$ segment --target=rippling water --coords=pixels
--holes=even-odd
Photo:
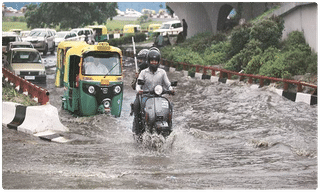
[[[140,144],[134,141],[131,130],[133,117],[129,115],[130,111],[130,104],[135,98],[135,93],[130,86],[133,74],[133,68],[126,66],[123,109],[120,119],[105,115],[99,115],[92,117],[75,117],[59,108],[61,120],[70,130],[67,136],[75,141],[61,145],[50,144],[39,146],[37,151],[31,147],[23,150],[31,153],[31,159],[36,159],[41,156],[37,163],[37,167],[21,168],[31,175],[44,172],[50,174],[50,181],[57,181],[44,187],[40,184],[34,188],[91,189],[317,189],[317,184],[317,106],[310,106],[304,103],[296,103],[288,100],[270,91],[265,87],[259,89],[246,84],[238,83],[231,85],[205,80],[198,80],[183,76],[181,72],[168,73],[170,80],[179,80],[175,96],[168,96],[174,105],[173,126],[173,131],[165,143],[157,149],[151,148],[144,144]],[[60,103],[59,96],[64,89],[52,88],[50,98],[55,98],[51,103],[59,107]],[[17,164],[25,164],[19,158]]]
[[[267,87],[259,89],[246,84],[238,83],[231,85],[220,83],[213,83],[208,80],[198,80],[183,76],[181,72],[169,73],[170,80],[178,80],[178,85],[175,96],[169,96],[174,105],[174,131],[163,146],[157,150],[148,148],[143,144],[139,144],[134,141],[131,133],[132,119],[129,115],[129,104],[134,101],[135,93],[126,85],[125,94],[124,109],[121,117],[117,119],[100,116],[93,117],[91,122],[95,125],[94,129],[84,130],[83,134],[93,136],[95,141],[99,140],[111,154],[105,155],[111,159],[101,168],[107,170],[106,175],[115,177],[111,183],[121,182],[117,188],[140,189],[275,189],[317,189],[317,106],[312,106],[302,103],[295,103],[269,91]],[[126,77],[127,81],[131,81],[130,67],[128,68]]]

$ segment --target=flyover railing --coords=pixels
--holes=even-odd
[[[16,75],[7,69],[6,68],[2,68],[2,71],[4,80],[14,84],[16,90],[21,92],[24,94],[29,96],[35,101],[42,105],[47,104],[49,101],[49,93],[47,90],[40,87]]]

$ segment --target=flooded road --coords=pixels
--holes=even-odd
[[[161,150],[152,150],[134,141],[131,130],[133,117],[129,115],[130,111],[130,104],[135,98],[135,93],[130,86],[134,72],[132,62],[125,62],[125,79],[123,108],[121,117],[117,118],[107,115],[99,115],[92,117],[75,117],[68,112],[61,109],[61,96],[64,88],[54,88],[54,69],[48,69],[48,79],[47,88],[50,93],[50,103],[58,108],[61,122],[71,130],[65,136],[73,141],[65,144],[43,141],[36,137],[3,127],[2,136],[2,188],[7,189],[316,189],[318,180],[317,149],[318,141],[317,134],[317,106],[310,106],[306,104],[292,102],[264,88],[256,89],[245,84],[239,83],[232,85],[228,85],[221,83],[213,83],[207,80],[198,80],[183,76],[181,72],[168,73],[169,80],[179,80],[175,96],[169,96],[174,105],[173,126],[173,131],[166,143]]]

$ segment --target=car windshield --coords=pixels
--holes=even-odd
[[[32,44],[13,44],[11,48],[34,48]]]
[[[47,34],[43,31],[32,31],[30,34],[30,36],[37,37],[43,37]]]
[[[170,24],[165,24],[160,28],[163,29],[169,29],[170,28]]]
[[[2,37],[2,44],[3,46],[7,46],[9,43],[10,42],[16,41],[16,37],[12,36],[11,37],[9,36],[7,37]]]
[[[121,75],[122,71],[121,72],[121,67],[119,54],[115,53],[105,52],[91,52],[87,54],[86,54],[83,60],[83,72],[81,72],[85,75],[93,75],[91,76],[100,75]]]
[[[67,33],[68,32],[58,32],[56,35],[57,38],[64,38]]]
[[[12,63],[41,63],[41,58],[40,53],[36,52],[24,51],[14,51],[12,59]]]

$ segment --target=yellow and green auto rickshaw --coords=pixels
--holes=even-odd
[[[139,25],[127,24],[129,25],[125,25],[123,29],[123,33],[125,34],[132,33],[136,33],[141,32],[141,26]]]
[[[161,26],[161,24],[150,24],[148,27],[148,36],[151,36],[155,30],[160,28]]]
[[[88,26],[88,28],[90,28],[94,31],[95,35],[95,37],[94,37],[96,42],[104,42],[108,40],[109,39],[108,36],[108,31],[106,27],[107,26],[101,25],[97,25],[95,26]]]
[[[62,107],[67,110],[75,114],[82,116],[90,116],[101,113],[110,113],[118,118],[121,113],[123,97],[123,85],[122,62],[122,54],[120,49],[115,47],[110,46],[107,42],[101,42],[96,45],[83,44],[79,42],[64,42],[59,44],[58,50],[57,67],[59,70],[57,68],[56,81],[56,85],[57,87],[62,80],[64,87],[64,93],[62,97]],[[64,66],[60,64],[64,59]],[[64,56],[60,55],[64,52]]]

